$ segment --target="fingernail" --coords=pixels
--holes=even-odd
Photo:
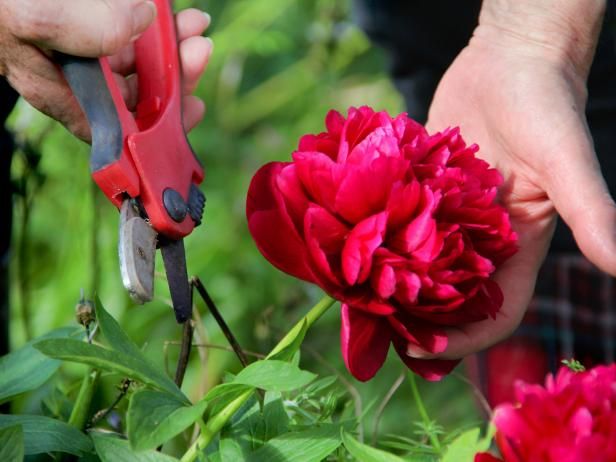
[[[211,18],[210,14],[206,13],[208,12],[203,12],[203,14],[206,20],[206,24],[209,25],[211,24]]]
[[[407,347],[406,354],[410,357],[417,359],[424,359],[432,357],[433,355],[425,350],[416,345],[412,344],[408,344]]]
[[[153,1],[148,0],[135,5],[132,11],[132,32],[133,34],[131,40],[132,41],[139,37],[152,22],[156,16],[156,7]]]
[[[212,53],[214,48],[214,44],[213,40],[209,37],[205,37],[205,40],[209,43],[210,51],[210,56]]]

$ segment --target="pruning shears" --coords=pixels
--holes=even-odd
[[[173,12],[169,0],[155,0],[158,17],[134,44],[139,93],[135,113],[129,111],[112,74],[107,58],[93,59],[62,55],[60,61],[64,75],[86,116],[92,132],[92,143],[90,164],[92,177],[109,200],[120,210],[119,255],[121,273],[124,285],[133,299],[140,304],[153,299],[154,266],[156,249],[160,248],[166,272],[175,315],[178,322],[183,323],[191,317],[192,304],[183,239],[201,222],[206,197],[198,187],[204,177],[204,172],[188,141],[182,124],[180,68]]]

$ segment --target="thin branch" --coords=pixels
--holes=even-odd
[[[181,346],[175,377],[175,383],[181,388],[190,356],[193,334],[192,320],[189,319],[183,323],[183,330]]]
[[[488,417],[489,419],[493,412],[493,411],[489,403],[484,395],[477,385],[472,381],[463,375],[457,372],[454,372],[451,374],[460,380],[470,386],[475,396]]]
[[[229,346],[209,343],[192,343],[192,347],[204,349],[212,349],[221,350],[229,352],[234,353],[233,348]],[[243,350],[243,353],[248,357],[253,357],[257,359],[265,359],[266,355],[249,350]],[[182,343],[178,341],[166,341],[164,345],[172,345],[177,346]]]
[[[108,408],[98,411],[92,418],[87,428],[92,428],[99,422],[105,418],[119,403],[123,399],[127,393],[133,380],[126,378],[121,382],[119,387],[120,391],[118,395],[112,404]]]
[[[373,432],[372,439],[372,446],[376,445],[378,432],[378,429],[382,415],[387,405],[395,393],[404,381],[406,376],[406,372],[402,372],[398,378],[394,382],[385,396],[382,401],[376,412],[374,420]]]
[[[242,365],[245,368],[248,364],[248,360],[238,342],[225,321],[217,307],[199,278],[197,277],[192,277],[190,282],[193,287],[197,289],[197,291],[202,298],[209,310],[212,314]]]

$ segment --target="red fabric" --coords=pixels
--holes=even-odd
[[[394,118],[385,113],[363,107],[350,109],[347,118],[336,112],[330,112],[326,119],[327,132],[302,137],[292,162],[277,162],[266,165],[256,173],[249,188],[247,207],[248,227],[259,249],[270,262],[283,271],[316,284],[343,303],[341,342],[345,364],[358,380],[368,380],[379,370],[391,344],[408,367],[429,380],[438,380],[455,366],[456,361],[416,360],[406,354],[410,345],[435,353],[444,351],[448,342],[442,327],[494,317],[502,304],[502,294],[499,287],[489,279],[496,267],[515,252],[517,236],[511,229],[507,212],[495,202],[498,186],[503,182],[500,174],[475,156],[477,145],[467,146],[456,128],[432,135],[404,114]]]

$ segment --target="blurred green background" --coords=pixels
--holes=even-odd
[[[321,291],[277,271],[260,256],[247,231],[244,212],[246,190],[252,175],[264,162],[289,159],[301,134],[322,132],[327,111],[332,108],[345,112],[349,106],[369,105],[395,114],[403,111],[403,102],[386,76],[386,59],[353,23],[349,1],[332,0],[177,0],[176,8],[195,6],[208,11],[214,20],[207,34],[215,41],[215,51],[197,92],[207,103],[206,119],[188,136],[207,171],[202,187],[207,198],[204,222],[186,241],[189,273],[201,277],[244,349],[266,353],[289,327],[321,297]],[[180,331],[174,320],[163,275],[158,276],[155,301],[143,307],[132,304],[121,284],[116,247],[118,213],[95,188],[89,176],[88,147],[70,136],[64,129],[21,102],[9,120],[19,139],[34,146],[32,152],[20,151],[12,163],[16,189],[12,263],[12,347],[18,347],[30,337],[41,335],[56,327],[74,324],[74,308],[82,288],[89,298],[96,292],[110,311],[140,346],[159,362],[174,367],[177,354]],[[339,351],[339,309],[333,309],[309,332],[301,361],[304,367],[324,375],[339,374],[345,386],[361,399],[365,434],[372,435],[380,404],[404,368],[393,353],[381,372],[369,383],[358,383],[346,371]],[[419,380],[429,414],[449,428],[480,421],[479,413],[470,388],[458,377],[452,376],[434,385]],[[193,354],[184,387],[191,398],[197,398],[220,380],[225,370],[236,371],[240,365],[231,352],[213,348],[201,348]],[[379,434],[411,435],[416,415],[408,383],[403,383],[380,419]],[[199,299],[197,305],[204,321],[196,341],[203,344],[226,345],[221,333]],[[18,402],[15,410],[36,412],[37,403],[34,397]],[[65,369],[66,383],[76,382],[80,368]]]

